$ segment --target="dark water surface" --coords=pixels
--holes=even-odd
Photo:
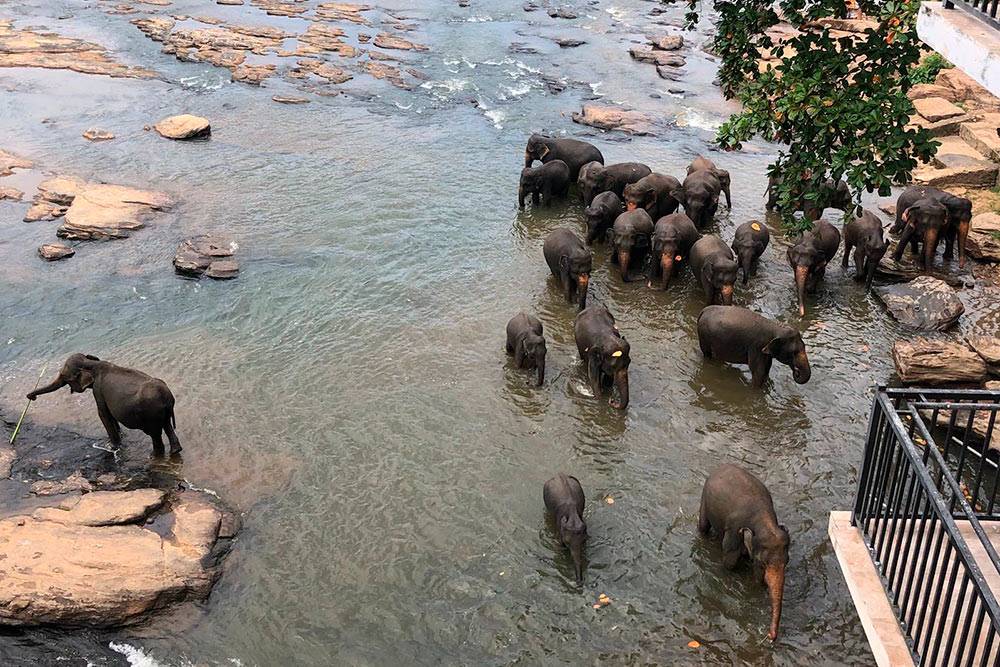
[[[30,192],[46,171],[167,191],[180,202],[175,210],[124,242],[82,245],[66,263],[41,264],[33,249],[52,238],[56,222],[20,223],[27,204],[0,203],[0,411],[15,416],[44,362],[54,367],[70,352],[87,352],[164,377],[176,396],[178,431],[186,449],[176,474],[217,492],[244,513],[245,528],[210,599],[122,633],[17,633],[0,636],[7,663],[118,664],[123,649],[137,665],[869,664],[872,659],[827,537],[828,512],[851,504],[872,384],[888,380],[896,324],[835,262],[806,319],[798,319],[782,242],[773,238],[756,281],[737,289],[737,301],[802,329],[813,367],[812,381],[799,387],[779,364],[764,392],[751,390],[747,372],[702,361],[694,331],[702,300],[688,273],[664,294],[611,277],[604,248],[597,248],[591,298],[609,306],[632,345],[632,406],[622,414],[587,396],[572,336],[573,311],[550,280],[540,252],[544,235],[559,226],[583,229],[579,205],[518,213],[515,188],[527,135],[534,130],[591,137],[610,161],[637,160],[679,177],[694,155],[711,150],[712,131],[731,110],[711,84],[714,68],[695,34],[684,79],[674,84],[628,58],[627,48],[653,29],[643,0],[580,3],[575,22],[522,11],[522,2],[388,2],[420,26],[407,37],[430,46],[428,54],[402,55],[430,78],[412,93],[360,78],[345,87],[375,96],[343,95],[293,107],[272,103],[271,94],[296,92],[278,78],[261,89],[228,83],[228,71],[174,60],[127,22],[134,16],[108,16],[95,2],[17,1],[0,4],[0,16],[101,42],[123,61],[160,70],[165,81],[116,80],[57,71],[0,70],[0,147],[33,158],[40,168],[3,180]],[[766,480],[792,539],[781,640],[773,646],[764,638],[769,617],[766,593],[746,569],[734,577],[721,566],[718,547],[696,536],[697,502],[706,473],[723,461],[739,463]],[[544,524],[541,484],[560,469],[579,476],[587,493],[588,561],[582,590],[573,584],[570,562]],[[231,234],[241,245],[243,272],[234,282],[188,281],[175,276],[169,261],[180,239],[201,231]],[[734,207],[720,210],[717,229],[728,242],[737,223],[762,215],[765,169],[775,148],[759,144],[742,153],[710,155],[732,173]],[[522,308],[541,317],[549,340],[548,375],[542,389],[507,367],[502,335],[506,320]],[[572,123],[568,115],[596,92],[603,102],[626,102],[672,124],[659,138],[604,135]],[[27,429],[57,424],[97,438],[104,434],[90,396],[50,395],[33,405]],[[210,117],[215,134],[207,143],[170,143],[141,128],[164,116],[187,111]],[[207,14],[302,31],[306,21],[268,17],[257,8],[180,0],[160,13]],[[135,432],[126,439],[126,461],[147,466],[149,441]],[[113,142],[89,145],[79,134],[94,125],[118,134]],[[545,36],[586,38],[583,48],[561,49]],[[512,41],[535,47],[539,54],[510,53]],[[599,611],[590,607],[602,592],[614,602]],[[567,86],[554,95],[544,77]]]

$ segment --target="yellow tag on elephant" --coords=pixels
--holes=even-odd
[[[619,351],[617,351],[613,352],[611,356],[617,358],[617,357],[621,357],[623,353],[620,349]]]
[[[755,222],[751,224],[751,228],[755,231],[761,231],[761,227],[759,223]]]

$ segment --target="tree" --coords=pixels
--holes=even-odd
[[[717,134],[721,148],[738,150],[742,143],[758,135],[787,145],[769,168],[769,175],[780,178],[778,200],[786,225],[793,230],[809,226],[807,221],[796,221],[791,214],[800,198],[821,204],[826,191],[822,184],[827,177],[846,179],[859,203],[862,190],[889,196],[891,183],[906,183],[918,162],[931,159],[938,145],[923,128],[906,128],[915,109],[906,94],[914,82],[912,72],[922,53],[916,30],[916,16],[919,4],[916,0],[860,1],[860,9],[875,22],[861,35],[834,36],[825,18],[844,16],[845,0],[744,0],[730,1],[716,0],[712,3],[719,16],[712,50],[721,58],[719,78],[725,96],[740,100],[744,110],[730,117]],[[766,31],[780,22],[783,16],[799,33],[776,45]],[[762,68],[759,63],[765,51],[778,48],[781,56],[777,66]],[[688,24],[697,23],[699,0],[689,0]]]

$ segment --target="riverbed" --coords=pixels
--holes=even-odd
[[[686,8],[633,0],[572,4],[577,20],[522,10],[523,1],[380,2],[416,26],[406,36],[429,50],[400,56],[426,77],[407,90],[358,76],[341,95],[292,106],[272,102],[272,94],[302,94],[280,76],[258,88],[232,82],[223,68],[175,60],[128,22],[145,15],[205,15],[301,31],[307,21],[203,0],[175,0],[170,7],[137,4],[135,15],[108,14],[110,3],[16,0],[0,7],[0,17],[103,44],[120,60],[160,72],[156,80],[113,79],[58,70],[0,69],[0,147],[33,160],[37,168],[0,180],[31,193],[46,172],[167,191],[176,208],[125,241],[81,244],[71,260],[42,264],[34,248],[54,238],[55,222],[21,223],[27,203],[0,202],[0,414],[14,419],[44,364],[50,373],[72,352],[87,352],[162,377],[174,391],[183,461],[151,464],[148,438],[131,432],[122,455],[124,467],[167,466],[171,474],[219,494],[243,514],[244,529],[209,600],[121,632],[8,631],[0,636],[3,664],[149,664],[153,665],[632,664],[870,664],[872,658],[826,534],[829,511],[851,507],[873,385],[890,381],[892,341],[907,335],[836,260],[805,318],[799,318],[782,240],[774,237],[750,286],[737,286],[736,302],[801,329],[812,363],[812,380],[801,387],[780,364],[763,392],[751,389],[747,370],[702,361],[694,329],[704,299],[687,271],[665,294],[620,281],[597,246],[591,301],[607,304],[632,347],[631,406],[621,413],[588,396],[571,332],[575,309],[562,298],[541,257],[542,238],[556,227],[584,228],[579,204],[518,211],[516,191],[526,138],[533,131],[580,137],[597,144],[609,162],[636,160],[677,177],[702,152],[732,173],[733,210],[720,207],[715,230],[728,242],[737,224],[763,215],[766,168],[778,147],[756,142],[737,154],[713,151],[712,133],[734,108],[712,84],[716,63],[702,49],[709,26],[687,36],[680,80],[667,82],[627,53],[656,31],[675,32]],[[744,466],[766,482],[792,539],[781,638],[773,646],[766,638],[769,610],[765,590],[746,567],[734,576],[721,565],[718,545],[697,536],[698,501],[705,476],[724,460]],[[585,584],[574,585],[570,562],[546,525],[541,494],[543,482],[560,470],[578,476],[588,497]],[[197,233],[226,233],[240,244],[242,270],[235,282],[191,281],[175,276],[170,260],[180,240]],[[541,389],[509,366],[503,348],[505,322],[521,309],[540,317],[549,343],[547,380]],[[25,428],[64,427],[97,439],[104,435],[91,397],[60,392],[34,402]],[[604,133],[572,122],[569,115],[588,102],[625,104],[658,118],[657,136]],[[210,118],[214,135],[207,142],[171,143],[142,127],[183,111]],[[90,144],[79,135],[94,125],[116,133],[111,142]],[[563,49],[550,38],[569,36],[587,43]],[[600,593],[613,603],[594,610]]]

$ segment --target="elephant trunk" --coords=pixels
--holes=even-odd
[[[793,377],[795,382],[799,384],[804,384],[808,382],[811,376],[811,370],[805,349],[795,355],[792,362]]]
[[[524,166],[525,168],[530,167],[534,160],[533,156],[526,150],[524,155],[525,159],[525,163]]]
[[[666,290],[672,275],[675,259],[673,253],[669,252],[663,252],[660,262],[662,275],[661,289]]]
[[[865,261],[865,288],[867,292],[871,290],[876,270],[880,260],[874,257],[868,257]]]
[[[39,395],[54,392],[67,384],[66,380],[63,380],[61,374],[49,384],[31,391],[26,397],[30,400],[34,400]]]
[[[618,251],[618,259],[622,274],[622,278],[624,282],[628,282],[629,278],[629,274],[630,250],[620,248]]]
[[[626,204],[626,211],[631,211],[636,210],[637,206],[636,202],[632,201],[627,201]]]
[[[967,220],[959,223],[958,232],[959,265],[960,268],[964,268],[966,255],[966,243],[971,224],[971,220]]]
[[[623,368],[616,371],[614,375],[614,386],[618,391],[619,397],[617,401],[612,400],[611,405],[617,409],[626,409],[629,403],[629,381],[627,368]]]
[[[734,285],[730,284],[724,284],[720,289],[720,296],[722,305],[731,306],[733,303],[733,299]]]
[[[522,184],[518,189],[518,205],[520,209],[524,209],[524,202],[526,193],[524,188]]]
[[[771,622],[768,636],[771,641],[775,641],[777,639],[782,607],[783,595],[783,590],[785,575],[785,569],[784,565],[775,565],[773,566],[766,566],[764,574],[765,582],[767,586],[771,603]]]
[[[685,212],[694,223],[697,228],[700,229],[704,226],[704,221],[701,219],[702,215],[702,208],[698,206],[685,207]]]
[[[582,543],[582,540],[572,540],[569,548],[574,565],[575,578],[577,583],[582,583],[583,579]]]
[[[807,266],[795,266],[794,270],[798,301],[799,315],[805,317],[805,300],[806,286],[809,270]]]
[[[536,353],[534,361],[537,372],[537,386],[542,386],[544,382],[546,352],[542,350]]]
[[[589,284],[589,274],[581,274],[577,280],[577,286],[579,305],[579,309],[582,310],[586,308],[587,293]]]
[[[924,269],[928,270],[932,267],[938,241],[938,229],[931,227],[924,232],[924,246],[923,250],[924,258]]]

